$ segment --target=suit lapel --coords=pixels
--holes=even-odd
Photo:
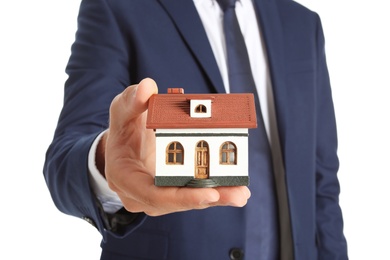
[[[213,91],[223,93],[225,92],[222,79],[210,45],[206,34],[199,16],[192,0],[159,0],[169,14],[176,25],[180,33],[192,51],[195,57],[199,62],[205,73],[209,79],[214,89]]]
[[[255,7],[257,12],[264,41],[267,52],[267,54],[273,88],[279,133],[282,150],[284,150],[286,131],[287,128],[286,123],[286,107],[287,102],[285,74],[285,67],[284,43],[282,27],[277,8],[276,1],[270,0],[255,0]]]

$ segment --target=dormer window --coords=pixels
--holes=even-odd
[[[201,104],[199,105],[195,108],[195,113],[207,113],[207,107]]]
[[[190,116],[194,118],[210,118],[211,116],[211,105],[212,103],[210,99],[200,100],[191,99],[190,102],[190,108],[191,114]]]

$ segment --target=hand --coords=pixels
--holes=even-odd
[[[194,209],[203,209],[212,206],[234,206],[241,207],[245,205],[250,196],[250,191],[246,186],[234,187],[200,188],[174,187],[158,187],[154,185],[155,165],[155,138],[154,131],[145,127],[146,121],[148,101],[151,96],[158,92],[156,83],[150,79],[144,79],[137,85],[130,86],[113,100],[110,109],[110,125],[98,146],[98,154],[100,150],[100,160],[105,162],[103,169],[110,188],[117,193],[125,208],[130,212],[144,212],[148,215],[155,216]]]

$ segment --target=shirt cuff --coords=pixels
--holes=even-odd
[[[96,150],[99,142],[101,138],[105,131],[99,134],[92,144],[91,149],[90,147],[88,158],[88,163],[90,182],[93,190],[98,199],[101,203],[105,212],[110,214],[114,213],[124,206],[123,205],[117,194],[109,188],[108,184],[106,180],[102,175],[97,168],[95,159],[96,155]]]

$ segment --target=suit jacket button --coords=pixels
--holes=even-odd
[[[96,228],[97,227],[93,219],[89,217],[85,216],[81,218],[86,221],[90,224]]]
[[[238,248],[232,248],[229,253],[230,259],[233,260],[243,260],[244,258],[244,251],[242,249]]]

